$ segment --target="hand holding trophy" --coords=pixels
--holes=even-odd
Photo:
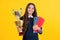
[[[15,21],[15,23],[17,27],[19,34],[20,35],[22,35],[23,34],[22,29],[23,22],[24,21],[20,20],[21,12],[22,14],[22,9],[21,7],[19,11],[14,11],[13,9],[14,13],[14,14],[17,19],[17,21]]]

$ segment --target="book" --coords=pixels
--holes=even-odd
[[[41,28],[44,22],[44,19],[41,17],[34,17],[34,25],[38,25],[39,28]],[[37,30],[32,31],[35,33],[36,33],[39,31]]]

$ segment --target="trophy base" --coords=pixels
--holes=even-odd
[[[19,36],[23,35],[23,32],[19,32]]]

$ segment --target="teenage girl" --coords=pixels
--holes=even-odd
[[[42,34],[42,28],[37,27],[37,25],[33,25],[34,16],[35,17],[37,17],[37,13],[36,9],[35,4],[31,3],[29,3],[26,8],[25,13],[22,17],[19,18],[22,20],[23,20],[23,30],[22,28],[24,35],[23,36],[23,40],[38,40],[38,33]],[[37,33],[33,33],[33,30],[39,30],[39,32]]]

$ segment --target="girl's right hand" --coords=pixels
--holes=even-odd
[[[18,32],[22,32],[22,28],[21,28],[17,26]]]
[[[24,34],[22,31],[22,28],[18,27],[17,27],[19,33],[19,37],[20,36]]]

